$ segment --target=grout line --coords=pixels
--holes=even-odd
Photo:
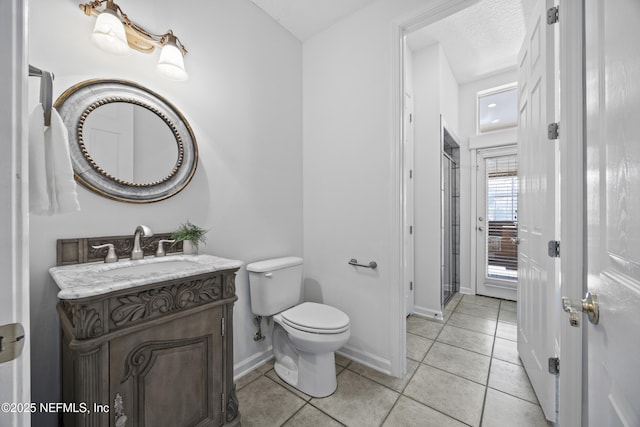
[[[535,403],[512,394],[489,386],[489,381],[494,360],[507,363],[524,368],[523,366],[499,358],[494,356],[495,347],[497,338],[513,342],[507,338],[497,336],[497,330],[500,321],[496,318],[491,351],[491,356],[444,342],[438,341],[438,339],[445,327],[449,323],[450,317],[446,320],[439,323],[443,324],[434,339],[409,332],[406,332],[418,337],[432,341],[425,355],[421,361],[409,358],[408,359],[417,363],[417,366],[404,385],[401,391],[396,390],[376,380],[358,372],[354,371],[351,367],[355,362],[349,360],[337,376],[340,376],[346,369],[351,372],[377,384],[397,394],[397,398],[382,420],[380,425],[384,423],[396,407],[401,397],[404,397],[413,401],[420,405],[442,414],[447,417],[468,425],[452,415],[432,407],[405,394],[405,390],[414,378],[421,365],[427,366],[482,386],[484,387],[484,393],[482,407],[480,417],[481,424],[484,420],[486,401],[489,388],[496,391],[518,399],[524,402],[540,407],[539,403]],[[436,342],[454,347],[490,358],[489,369],[487,375],[487,383],[483,384],[437,367],[424,362]],[[288,422],[306,406],[309,405],[319,411],[324,415],[344,426],[344,424],[334,417],[317,406],[312,402],[313,398],[306,400],[287,388],[287,387],[266,375],[274,368],[271,368],[243,386],[243,389],[263,376],[287,391],[304,402],[302,406],[297,410],[286,420],[284,424]],[[457,326],[452,324],[450,326],[491,337],[491,335]],[[480,319],[489,320],[489,319],[471,315],[454,310],[452,314],[457,313]],[[456,304],[456,309],[459,304],[464,298],[460,298]],[[514,325],[509,322],[501,322],[510,325]],[[431,319],[423,318],[427,321],[432,321]],[[420,318],[424,317],[414,316]]]

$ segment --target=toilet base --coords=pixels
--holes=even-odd
[[[333,394],[337,387],[334,352],[318,354],[303,352],[298,350],[298,357],[297,364],[290,358],[286,356],[280,359],[277,356],[274,369],[278,376],[289,385],[313,397],[325,397]]]

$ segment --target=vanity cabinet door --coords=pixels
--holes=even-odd
[[[110,425],[120,427],[134,427],[219,426],[223,424],[223,348],[221,324],[223,316],[223,306],[216,306],[190,315],[152,326],[111,340],[109,346],[109,385],[111,406]]]

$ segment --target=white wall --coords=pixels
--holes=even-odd
[[[303,103],[304,247],[307,295],[333,305],[345,311],[351,319],[351,339],[343,351],[350,356],[380,370],[397,374],[404,361],[398,346],[398,334],[403,326],[403,302],[399,297],[399,279],[398,230],[392,229],[398,222],[397,176],[398,152],[394,144],[394,125],[392,109],[395,94],[392,86],[394,69],[398,67],[393,58],[392,24],[442,2],[419,0],[378,0],[340,21],[328,29],[306,41],[303,47],[304,98]],[[374,259],[379,265],[377,270],[356,268],[347,264],[352,257],[365,264]]]
[[[133,54],[127,57],[112,56],[95,48],[88,39],[96,18],[85,17],[74,1],[54,2],[42,0],[31,0],[29,17],[30,63],[55,73],[54,98],[71,85],[89,78],[117,78],[135,81],[164,96],[183,112],[193,129],[198,142],[200,158],[198,169],[190,185],[175,197],[154,204],[138,205],[115,202],[78,188],[82,212],[64,216],[30,218],[31,242],[32,389],[34,402],[59,401],[59,327],[55,309],[57,289],[47,272],[55,263],[56,238],[129,234],[139,224],[146,224],[156,232],[170,232],[187,219],[210,230],[204,252],[248,262],[283,255],[302,255],[302,48],[300,42],[247,0],[194,0],[187,3],[165,0],[153,3],[129,2],[123,6],[130,17],[156,33],[172,28],[190,50],[185,60],[190,77],[187,82],[171,82],[157,75],[154,68],[159,54]],[[234,315],[236,374],[246,369],[270,348],[268,342],[253,343],[255,329],[251,318],[246,271],[242,268],[236,280],[238,299]],[[38,414],[32,421],[37,426],[57,426],[57,417]],[[30,80],[30,109],[37,100],[38,80]],[[52,28],[51,23],[57,20],[63,24]]]
[[[413,53],[412,75],[414,96],[415,150],[414,154],[415,190],[415,313],[431,317],[442,319],[441,294],[441,159],[440,116],[442,115],[450,131],[457,135],[458,119],[458,86],[442,48],[438,43]]]

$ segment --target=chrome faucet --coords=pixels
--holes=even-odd
[[[132,260],[138,260],[144,258],[144,253],[140,245],[140,237],[149,237],[153,236],[153,233],[149,227],[145,225],[140,225],[136,227],[134,237],[134,246],[130,258]]]

